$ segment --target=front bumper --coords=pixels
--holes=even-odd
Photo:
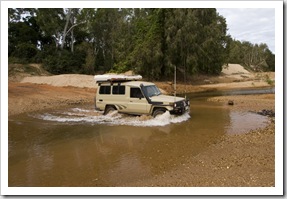
[[[190,109],[190,104],[189,100],[185,100],[183,101],[175,102],[173,109],[173,110],[170,111],[170,114],[179,115],[183,114],[187,112],[189,113]]]

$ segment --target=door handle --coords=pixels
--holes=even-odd
[[[101,102],[104,100],[100,99],[98,100]]]

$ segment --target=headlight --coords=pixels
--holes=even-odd
[[[176,103],[170,102],[172,103],[169,103],[170,106],[176,107]]]

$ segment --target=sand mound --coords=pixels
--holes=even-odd
[[[21,82],[24,83],[28,82],[31,83],[42,84],[46,84],[54,86],[67,86],[80,87],[85,88],[83,87],[92,88],[96,88],[96,83],[93,75],[88,75],[70,74],[64,74],[64,75],[44,76],[38,76],[28,77],[24,77]]]
[[[92,75],[69,74],[56,75],[52,75],[52,76],[48,73],[44,73],[42,74],[36,74],[39,76],[30,76],[24,75],[26,76],[21,79],[23,80],[18,80],[22,83],[28,83],[43,84],[47,84],[49,85],[62,87],[65,86],[70,86],[84,88],[84,87],[89,88],[97,88],[97,85],[94,79],[94,76]],[[122,74],[125,75],[135,75],[133,71],[130,70]],[[29,67],[38,68],[40,67],[35,64],[30,64]],[[18,68],[20,67],[19,65]]]
[[[229,65],[224,65],[222,71],[223,74],[228,75],[243,74],[250,74],[250,72],[245,69],[244,68],[242,65],[238,64],[227,64]]]

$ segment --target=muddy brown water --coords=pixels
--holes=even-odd
[[[176,117],[172,116],[167,113],[157,118],[128,116],[115,113],[105,116],[94,110],[92,105],[68,108],[61,110],[52,110],[48,112],[37,112],[19,115],[9,118],[8,123],[8,186],[48,186],[62,187],[73,186],[81,187],[90,186],[123,186],[128,183],[129,185],[136,181],[148,179],[177,168],[180,165],[185,164],[186,160],[206,150],[210,145],[219,141],[222,136],[226,134],[243,133],[249,130],[265,126],[268,121],[267,117],[248,112],[234,112],[227,109],[220,103],[206,101],[206,93],[191,96],[191,113]]]

